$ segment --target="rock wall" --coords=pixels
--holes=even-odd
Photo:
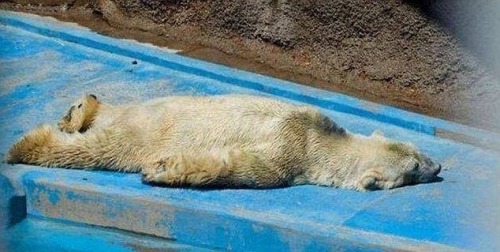
[[[422,9],[403,1],[344,0],[326,1],[298,0],[249,0],[230,1],[218,0],[210,1],[188,0],[170,1],[148,0],[104,0],[114,2],[115,6],[127,17],[140,17],[158,24],[183,25],[195,26],[210,35],[228,37],[237,35],[270,43],[288,49],[299,49],[305,51],[311,61],[315,61],[323,75],[345,72],[364,77],[370,80],[388,82],[406,87],[411,86],[423,87],[436,94],[453,85],[468,85],[486,74],[474,58],[460,48],[455,39],[433,19],[422,13]],[[110,17],[113,22],[124,22]]]

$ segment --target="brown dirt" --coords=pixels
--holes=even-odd
[[[401,1],[343,0],[327,1],[289,0],[233,1],[171,0],[167,1],[151,0],[134,1],[116,0],[45,0],[41,1],[19,0],[14,3],[0,3],[0,8],[52,16],[64,21],[75,22],[106,35],[121,38],[128,38],[181,50],[185,55],[304,84],[355,96],[365,99],[500,132],[500,100],[500,86],[493,76],[480,64],[479,60],[462,47],[453,36],[434,19],[423,12],[430,5]]]

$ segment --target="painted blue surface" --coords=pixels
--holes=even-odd
[[[39,168],[19,165],[15,166],[1,164],[0,185],[8,197],[25,197],[28,215],[116,228],[173,239],[183,243],[213,248],[241,250],[286,250],[375,249],[433,249],[446,250],[456,248],[486,250],[499,248],[495,240],[499,233],[498,198],[491,194],[498,191],[500,160],[499,154],[472,146],[434,137],[436,128],[459,132],[488,141],[497,141],[496,134],[344,96],[172,54],[151,46],[104,37],[75,26],[29,15],[0,12],[0,129],[2,136],[0,155],[4,155],[17,138],[39,124],[49,122],[53,123],[65,113],[70,103],[85,93],[94,93],[103,100],[115,103],[147,100],[155,97],[178,94],[205,95],[232,93],[252,93],[316,105],[341,125],[356,133],[369,134],[376,129],[382,129],[388,137],[412,142],[449,169],[442,172],[443,182],[368,193],[312,186],[301,186],[271,190],[201,190],[154,187],[142,184],[139,175],[106,172]]]
[[[211,251],[211,250],[184,245],[180,245],[176,243],[162,239],[142,236],[135,234],[85,225],[77,225],[30,217],[18,224],[6,230],[4,234],[7,241],[0,245],[1,251],[16,251],[20,252],[25,251],[49,252],[58,251],[95,251],[118,252],[147,251],[182,251],[186,252],[193,251]]]

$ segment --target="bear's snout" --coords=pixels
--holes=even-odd
[[[441,172],[441,164],[437,164],[435,165],[436,169],[434,171],[433,175],[436,176]]]
[[[433,162],[430,158],[426,157],[424,157],[422,165],[421,174],[420,179],[419,177],[420,182],[432,182],[439,181],[439,177],[436,176],[441,172],[441,164]]]

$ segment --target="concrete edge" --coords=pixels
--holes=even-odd
[[[186,200],[152,195],[139,189],[122,190],[78,180],[78,178],[60,178],[45,168],[35,168],[19,169],[3,174],[11,183],[20,185],[26,196],[27,206],[27,213],[31,216],[118,229],[175,240],[181,243],[217,249],[233,249],[237,251],[253,250],[260,251],[271,249],[275,251],[301,251],[310,249],[329,250],[357,250],[362,249],[420,251],[463,251],[458,248],[436,243],[360,230],[341,226],[333,226],[270,215],[266,213],[241,209],[229,211],[207,204],[199,205]]]
[[[180,244],[168,239],[161,238],[120,230],[107,228],[80,223],[71,222],[55,219],[34,216],[30,216],[17,225],[11,228],[4,233],[5,242],[0,243],[0,251],[104,251],[109,252],[156,251],[177,251],[182,252],[201,251],[214,251],[209,249]]]
[[[60,22],[52,18],[42,17],[34,15],[0,10],[0,24],[11,26],[46,36],[56,38],[88,47],[107,52],[133,58],[163,67],[196,75],[220,81],[225,83],[311,104],[326,109],[351,114],[427,134],[437,136],[486,148],[500,145],[500,134],[460,124],[422,115],[396,108],[365,101],[352,97],[273,78],[191,58],[174,54],[155,46],[143,44],[129,40],[122,40],[106,37],[74,24]]]

